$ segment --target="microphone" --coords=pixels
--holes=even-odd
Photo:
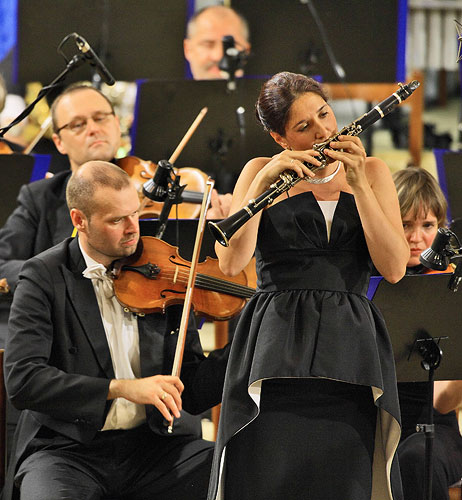
[[[245,136],[246,131],[245,114],[245,108],[241,106],[239,106],[236,110],[236,116],[240,134],[241,136]]]
[[[159,161],[154,175],[152,179],[143,184],[143,195],[154,201],[162,202],[167,198],[170,178],[171,178],[172,166],[166,159]]]
[[[85,39],[76,33],[74,35],[77,46],[87,60],[89,61],[90,65],[94,67],[103,80],[107,85],[113,85],[115,82],[115,80],[111,74],[97,55]]]
[[[219,68],[223,71],[228,73],[235,72],[237,68],[237,61],[239,56],[239,52],[235,45],[234,39],[232,35],[227,35],[222,38],[223,50],[223,56],[219,63]]]
[[[462,281],[462,263],[459,261],[457,264],[455,269],[449,280],[448,284],[448,288],[453,292],[457,292],[459,286],[461,281]]]

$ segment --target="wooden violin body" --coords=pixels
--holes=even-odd
[[[155,237],[143,236],[141,239],[143,247],[141,255],[133,262],[125,261],[116,274],[114,281],[114,290],[117,298],[122,305],[134,312],[150,313],[155,312],[164,312],[167,306],[184,302],[190,267],[190,262],[179,256],[177,248]],[[208,257],[205,261],[197,264],[197,272],[192,304],[196,314],[211,320],[229,320],[240,312],[246,303],[246,299],[251,297],[255,292],[254,288],[247,286],[248,281],[247,272],[243,271],[236,276],[231,278],[224,275],[219,269],[218,260]]]

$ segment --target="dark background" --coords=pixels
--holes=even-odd
[[[38,81],[49,83],[64,67],[64,61],[55,51],[66,34],[75,32],[84,37],[107,65],[116,80],[133,81],[142,78],[182,78],[185,74],[182,44],[187,18],[193,2],[186,0],[19,0],[17,61],[19,82]],[[401,5],[406,5],[405,0],[311,0],[324,26],[335,56],[346,72],[346,82],[392,81],[401,80],[401,74],[397,79],[398,43],[398,20]],[[265,76],[284,70],[321,75],[324,81],[337,81],[328,59],[317,27],[307,6],[299,0],[232,0],[232,6],[241,12],[249,21],[253,54],[246,68],[246,74]],[[73,79],[88,79],[89,66],[75,71]],[[314,52],[319,62],[312,67],[306,68],[308,56]],[[70,41],[69,50],[75,50]]]

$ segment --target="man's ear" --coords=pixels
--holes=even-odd
[[[66,149],[59,135],[55,133],[52,134],[52,139],[57,149],[61,154],[66,155],[67,153]]]
[[[86,217],[81,210],[74,208],[70,210],[70,215],[73,225],[77,230],[79,232],[85,232],[87,227],[88,227],[88,221]]]
[[[270,134],[271,136],[282,148],[287,149],[291,149],[285,138],[279,134],[271,131]]]
[[[189,62],[190,58],[190,40],[186,38],[183,41],[184,55],[185,59]]]

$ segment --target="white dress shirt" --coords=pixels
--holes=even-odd
[[[79,245],[87,266],[82,275],[91,280],[94,288],[111,356],[114,371],[116,379],[133,379],[141,377],[140,364],[139,338],[137,318],[135,314],[126,312],[113,293],[112,278],[106,274],[106,267],[93,259],[84,252],[79,240]],[[146,420],[145,405],[136,404],[124,398],[117,398],[113,401],[102,430],[128,429],[136,427]]]

